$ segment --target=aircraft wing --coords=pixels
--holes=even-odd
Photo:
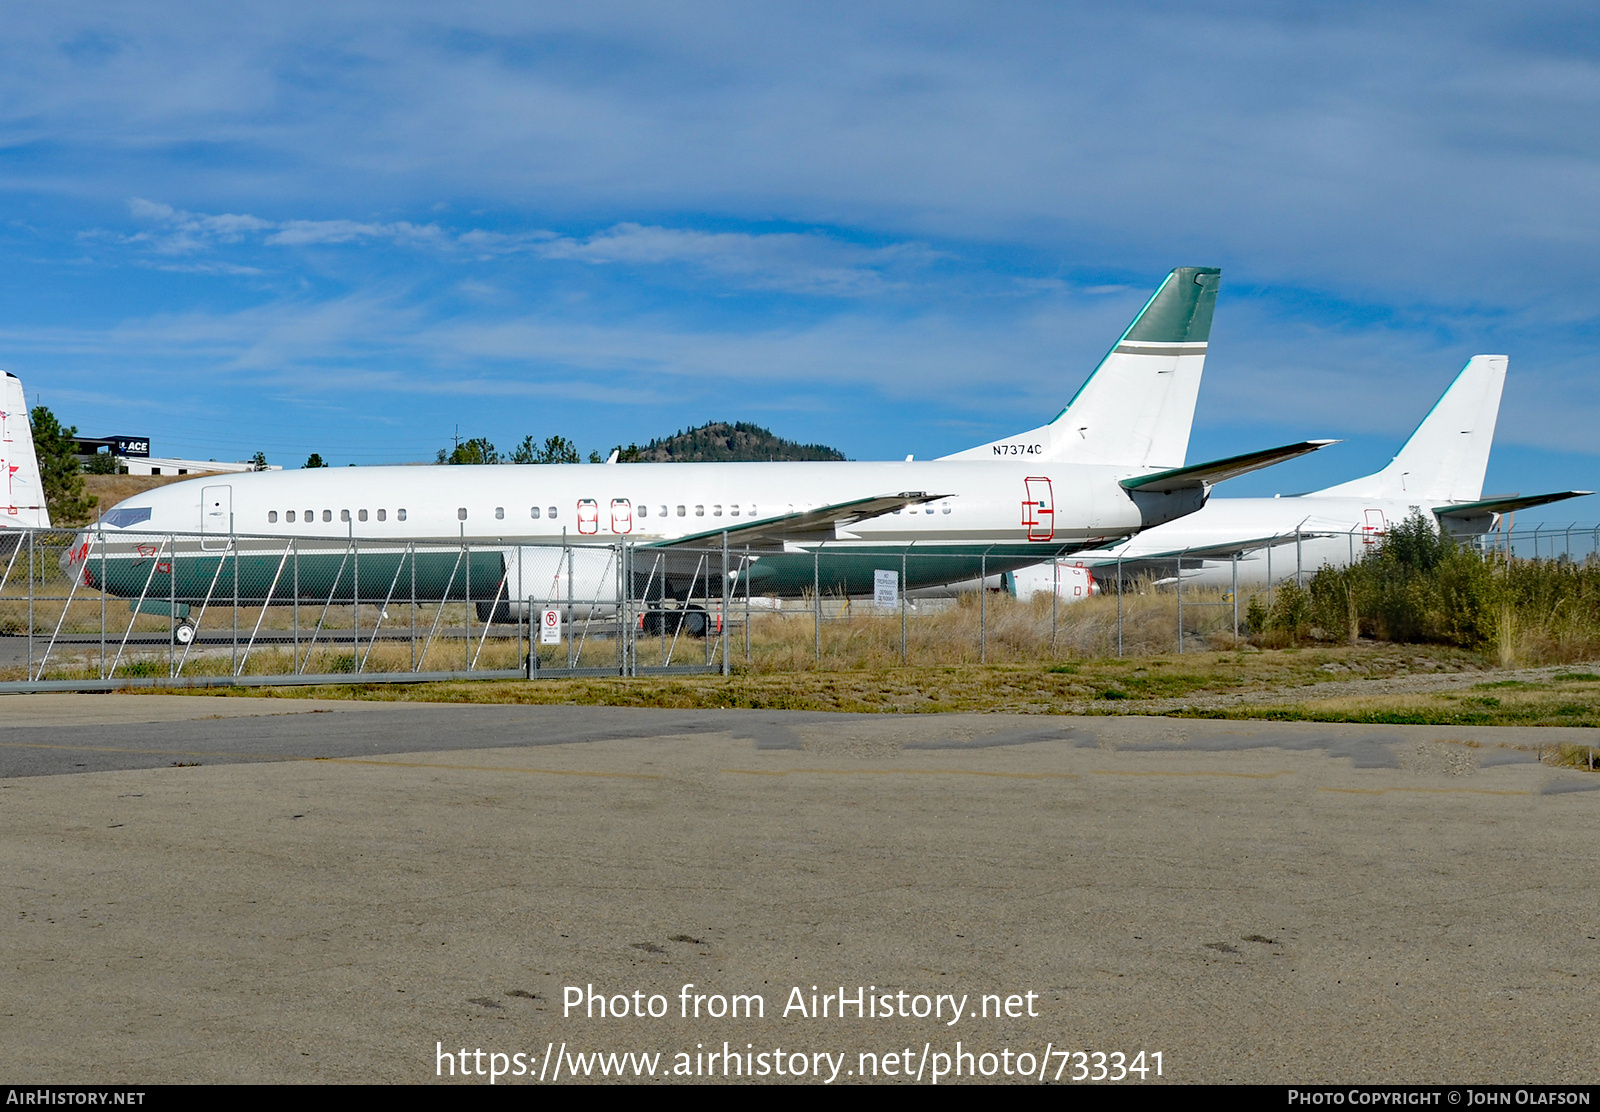
[[[818,507],[793,513],[744,521],[682,537],[652,543],[641,547],[664,549],[685,547],[702,548],[720,545],[725,533],[730,546],[761,548],[781,548],[785,542],[833,539],[836,529],[893,512],[903,508],[940,500],[952,495],[915,491],[870,497]]]
[[[1334,440],[1313,440],[1125,479],[1120,483],[1126,490],[1164,493],[1210,485],[1300,456],[1338,442]]]
[[[1432,512],[1441,518],[1456,517],[1472,517],[1493,514],[1501,514],[1595,493],[1587,491],[1568,491],[1556,493],[1528,496],[1509,496],[1468,503],[1463,503],[1434,507]]]

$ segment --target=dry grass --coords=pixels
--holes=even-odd
[[[140,493],[173,483],[199,477],[199,473],[179,476],[95,475],[84,475],[85,493],[98,497],[96,518],[117,504]]]
[[[974,594],[956,599],[954,604],[907,612],[904,663],[929,666],[1056,661],[1115,656],[1118,650],[1118,600],[1114,593],[1052,608],[1049,598],[1022,601],[992,593],[982,600]],[[815,620],[803,601],[786,613],[754,615],[750,627],[751,669],[761,672],[899,667],[902,662],[900,613],[875,611],[869,604],[826,605],[819,650]],[[1177,596],[1170,591],[1147,589],[1127,592],[1122,599],[1122,655],[1136,657],[1177,651]],[[1232,607],[1220,590],[1186,590],[1184,602],[1184,651],[1237,647],[1231,631]],[[734,644],[735,660],[744,652],[742,631]]]

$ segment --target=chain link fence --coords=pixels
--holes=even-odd
[[[1304,533],[1235,557],[1185,553],[1118,563],[1067,556],[1039,567],[1027,549],[871,548],[834,542],[773,554],[724,545],[703,549],[657,548],[635,543],[542,545],[461,541],[396,542],[92,530],[0,532],[0,691],[86,690],[179,685],[205,686],[654,675],[1012,662],[1228,648],[1238,643],[1251,599],[1268,606],[1284,582],[1306,583],[1322,564],[1352,562],[1381,541],[1382,532]],[[1491,532],[1473,542],[1486,554],[1581,562],[1600,554],[1600,525]]]

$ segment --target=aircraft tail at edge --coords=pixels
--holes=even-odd
[[[1419,503],[1474,502],[1481,496],[1509,358],[1502,355],[1479,355],[1472,357],[1387,467],[1374,474],[1314,492],[1318,495],[1398,499],[1416,498]]]
[[[0,485],[0,528],[50,528],[50,522],[23,389],[19,379],[7,372],[0,372]]]
[[[1181,267],[1172,271],[1060,414],[1046,426],[941,458],[948,459],[1035,459],[1046,462],[1102,463],[1140,468],[1174,468],[1184,465],[1220,279],[1217,268]]]

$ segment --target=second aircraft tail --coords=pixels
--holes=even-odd
[[[1475,502],[1481,496],[1509,358],[1500,354],[1473,356],[1388,466],[1377,473],[1315,492],[1319,495],[1395,499],[1415,498],[1420,503]]]

